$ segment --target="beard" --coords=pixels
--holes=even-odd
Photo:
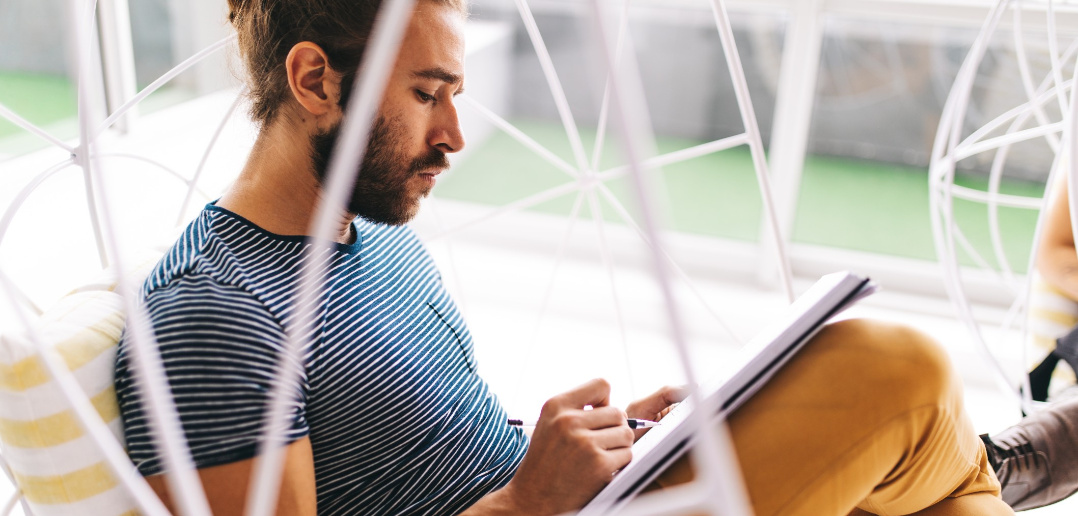
[[[420,198],[429,194],[429,187],[423,187],[417,193],[409,190],[409,183],[422,172],[437,169],[441,170],[449,167],[449,162],[444,153],[435,148],[417,156],[409,156],[399,143],[406,142],[406,132],[403,122],[396,118],[388,119],[380,115],[372,126],[365,155],[347,207],[348,212],[362,217],[373,222],[395,225],[404,225],[418,213]],[[328,130],[311,136],[312,164],[319,181],[324,188],[330,156],[339,137],[340,126],[340,122]]]

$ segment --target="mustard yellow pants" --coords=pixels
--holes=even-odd
[[[929,337],[908,327],[875,321],[851,320],[828,325],[759,393],[728,420],[748,492],[757,516],[947,515],[994,516],[1014,513],[999,497],[999,485],[982,444],[963,409],[962,387],[944,351]],[[657,480],[657,486],[671,486],[692,479],[691,460],[682,458]]]

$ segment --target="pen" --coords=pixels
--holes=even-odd
[[[659,422],[649,420],[629,418],[627,421],[629,427],[633,429],[637,429],[650,428],[659,426]],[[520,419],[513,419],[511,418],[507,420],[508,425],[513,426],[526,426],[533,427],[537,424],[533,422],[526,422]]]

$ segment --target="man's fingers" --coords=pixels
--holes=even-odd
[[[626,413],[617,407],[608,406],[582,412],[581,419],[583,424],[586,428],[593,429],[598,429],[612,427],[624,426],[628,428],[626,420]]]
[[[631,447],[635,439],[635,433],[626,425],[621,427],[610,427],[592,431],[592,437],[595,444],[605,450],[613,450],[623,448]]]
[[[643,399],[630,404],[627,411],[631,417],[639,417],[647,419],[655,419],[669,407],[684,400],[688,396],[689,392],[688,388],[681,386],[677,387],[671,386],[667,386],[662,388]]]
[[[582,408],[589,405],[593,407],[603,407],[609,404],[610,389],[610,385],[605,379],[594,379],[581,385],[576,388],[551,399],[548,403],[554,402],[559,404],[560,408]]]
[[[688,396],[690,392],[689,388],[686,386],[665,386],[658,391],[657,393],[667,406],[684,401]]]
[[[630,447],[624,447],[610,450],[605,454],[606,460],[606,468],[613,473],[625,467],[632,459],[632,452]]]

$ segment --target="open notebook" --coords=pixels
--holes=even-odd
[[[876,287],[869,279],[847,272],[825,275],[789,307],[788,311],[746,345],[737,359],[718,367],[714,380],[701,386],[704,402],[698,404],[688,400],[680,404],[665,417],[659,426],[652,429],[633,445],[633,461],[615,475],[612,481],[581,511],[580,515],[595,516],[613,513],[656,478],[664,469],[688,450],[693,438],[693,427],[686,422],[696,406],[711,412],[715,422],[738,408],[757,392],[833,317],[860,299],[874,292]]]

